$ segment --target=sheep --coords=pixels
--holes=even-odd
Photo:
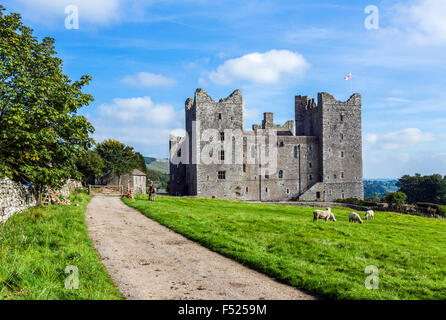
[[[327,208],[327,210],[326,211],[322,210],[316,210],[313,212],[314,216],[314,222],[318,220],[318,219],[322,219],[326,221],[331,220],[331,221],[336,222],[336,219],[334,215],[331,211],[331,208]]]
[[[374,219],[374,211],[372,210],[368,210],[365,215],[365,219],[367,220],[372,219]]]
[[[363,222],[360,216],[358,216],[360,215],[354,212],[351,212],[349,216],[349,222],[354,222],[352,223],[359,222],[361,224],[363,224]]]

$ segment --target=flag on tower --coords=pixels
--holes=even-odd
[[[345,77],[345,80],[350,80],[352,78],[352,74],[351,73],[349,74]]]

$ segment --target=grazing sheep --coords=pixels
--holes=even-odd
[[[354,222],[352,223],[359,222],[361,224],[363,224],[363,222],[360,216],[358,216],[360,215],[354,212],[351,212],[349,216],[349,222]]]
[[[367,220],[372,219],[374,219],[374,211],[372,210],[368,210],[365,215],[365,219]]]
[[[313,212],[314,216],[314,220],[312,221],[317,221],[318,219],[322,219],[326,221],[331,220],[331,221],[336,222],[335,216],[334,215],[331,211],[331,208],[327,208],[327,210],[326,211],[322,210],[316,210]]]

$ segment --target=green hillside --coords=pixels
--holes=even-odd
[[[168,159],[161,159],[150,157],[144,157],[148,169],[160,172],[166,174],[170,173],[169,172],[169,163]]]

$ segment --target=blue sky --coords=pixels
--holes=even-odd
[[[329,92],[340,100],[347,100],[351,93],[349,82],[343,78],[352,72],[352,90],[363,95],[363,125],[364,177],[369,178],[389,178],[418,172],[423,174],[440,173],[446,175],[446,81],[444,76],[446,69],[446,0],[366,0],[283,1],[137,0],[3,0],[3,5],[10,11],[21,13],[26,24],[32,27],[39,38],[50,36],[55,38],[58,54],[64,61],[64,71],[74,80],[85,74],[93,75],[93,82],[85,91],[94,95],[96,101],[82,111],[96,127],[95,137],[98,141],[108,138],[114,138],[133,146],[146,156],[168,157],[168,133],[184,126],[184,101],[193,95],[196,88],[202,87],[216,100],[227,96],[235,89],[242,89],[245,105],[245,128],[261,121],[263,112],[274,112],[277,123],[294,118],[294,96],[298,94],[316,97],[319,91]],[[67,29],[65,7],[73,4],[79,9],[79,29]],[[372,29],[366,28],[365,21],[370,14],[364,11],[371,4],[379,10],[379,27]]]

